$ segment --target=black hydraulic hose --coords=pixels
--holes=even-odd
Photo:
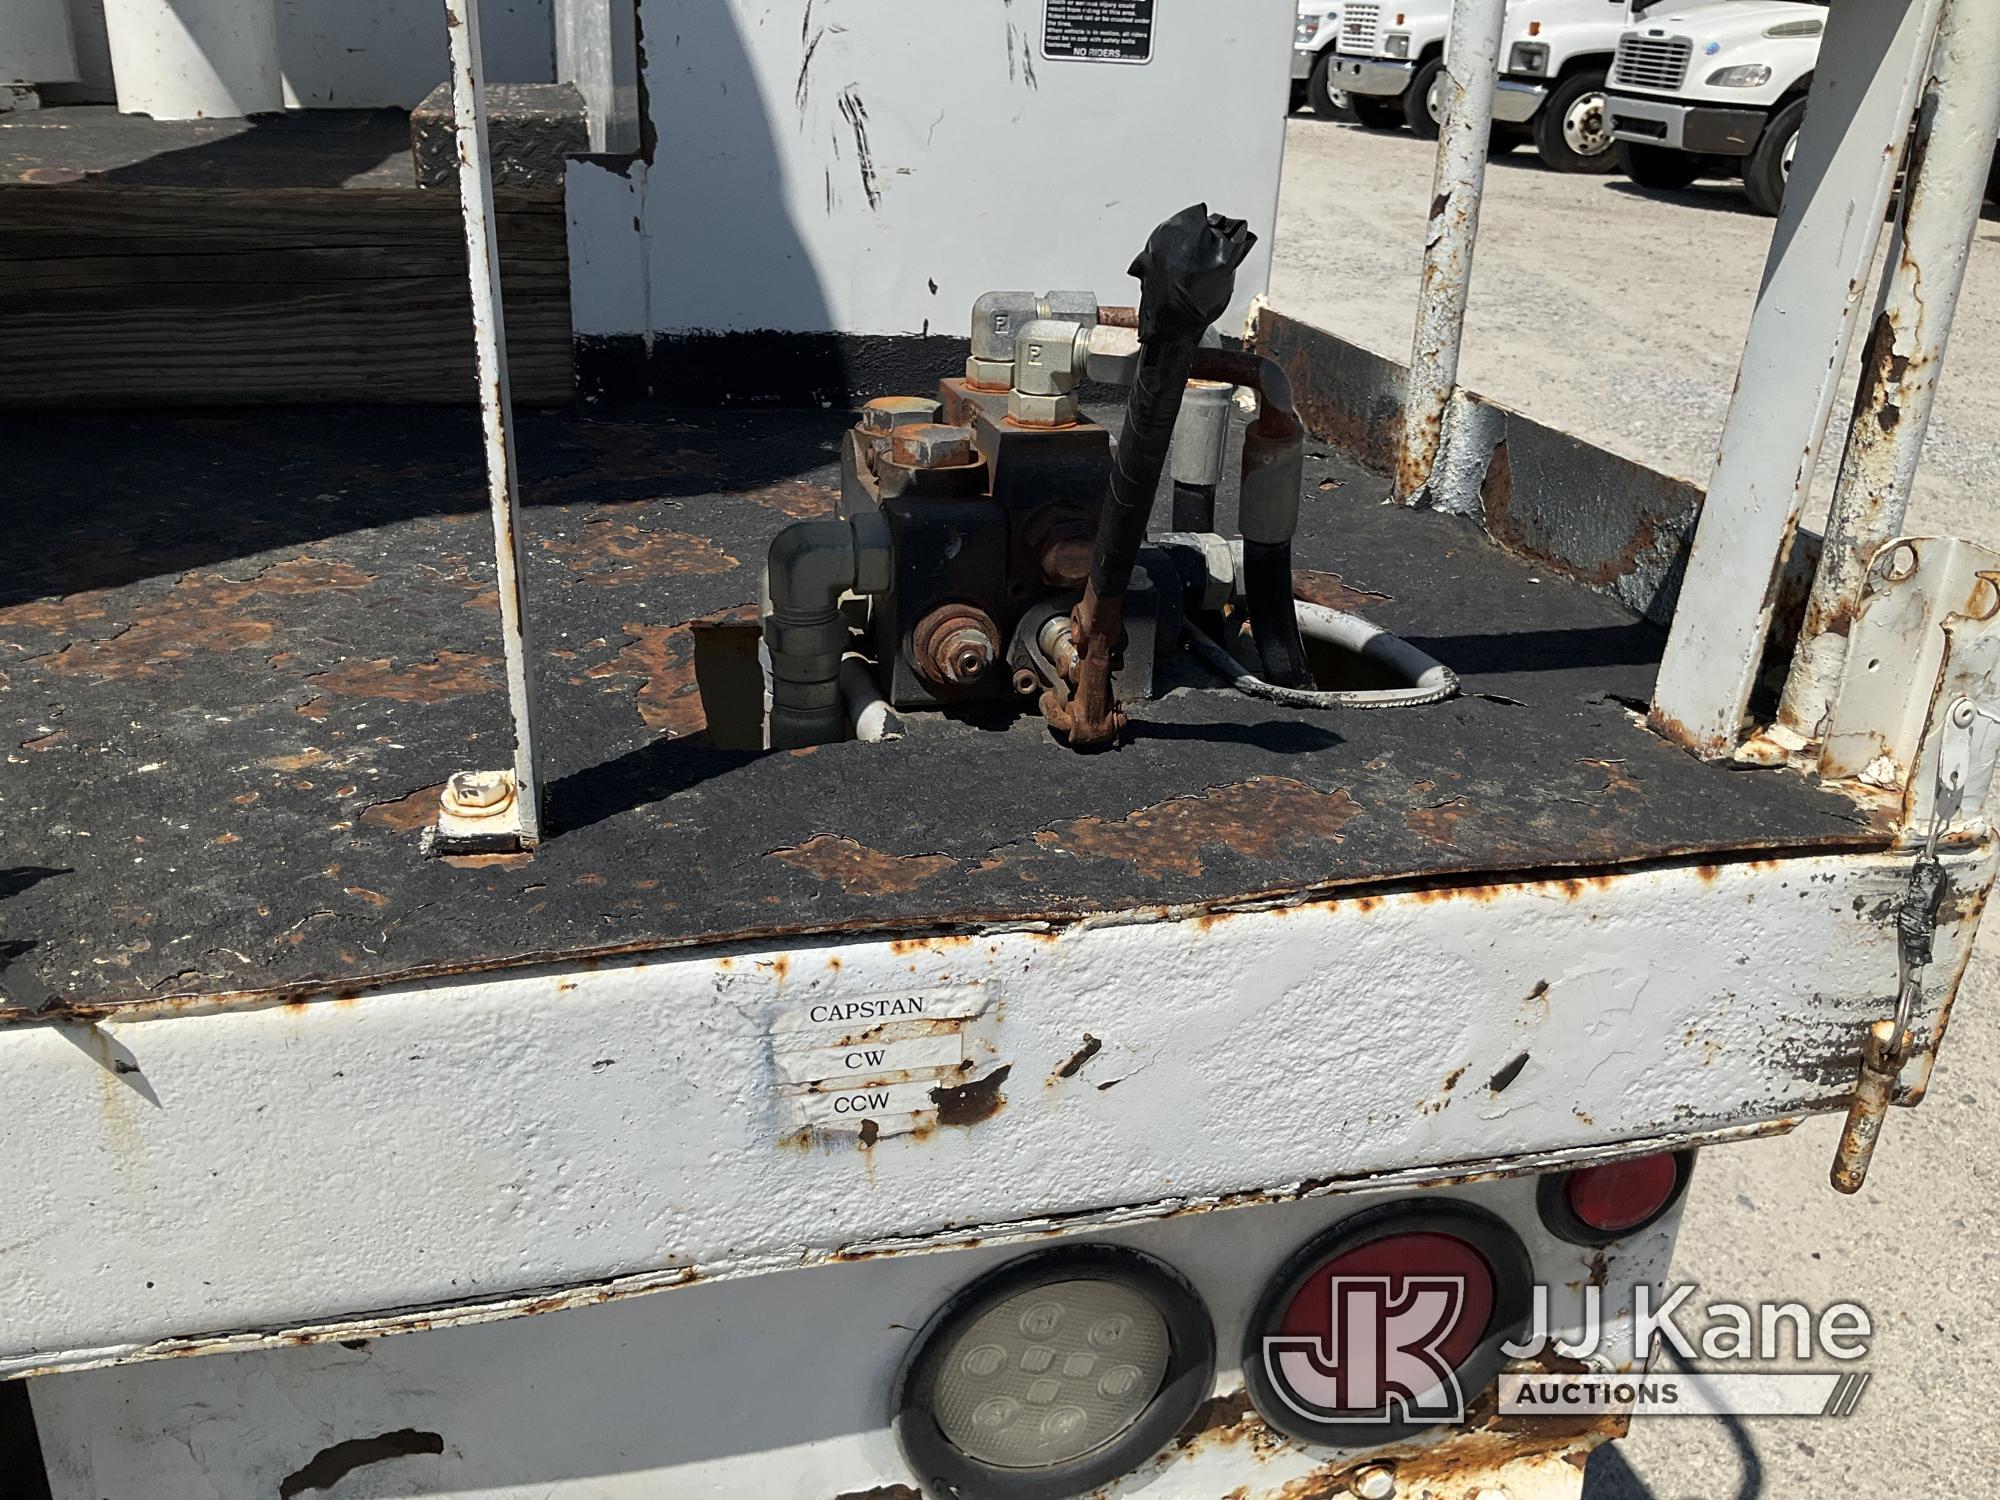
[[[1176,531],[1193,532],[1213,532],[1215,523],[1216,489],[1213,485],[1176,481],[1173,487],[1173,526]]]
[[[1065,728],[1072,744],[1087,749],[1115,742],[1122,724],[1111,695],[1111,665],[1121,637],[1123,604],[1164,470],[1182,400],[1202,334],[1224,313],[1233,294],[1235,272],[1257,241],[1244,222],[1209,214],[1205,205],[1194,205],[1159,225],[1130,269],[1142,287],[1139,318],[1140,356],[1098,524],[1089,585],[1073,621],[1078,654],[1076,691],[1067,708]]]
[[[1259,416],[1246,435],[1242,457],[1239,526],[1244,538],[1244,595],[1265,680],[1284,688],[1311,688],[1314,682],[1295,613],[1292,547],[1303,483],[1304,428],[1294,408],[1289,379],[1273,360],[1249,352],[1205,349],[1196,357],[1196,375],[1201,378],[1222,379],[1258,390],[1262,402]]]
[[[1315,683],[1298,626],[1293,589],[1292,543],[1288,540],[1276,543],[1261,543],[1245,540],[1243,590],[1265,680],[1283,688],[1312,688]]]

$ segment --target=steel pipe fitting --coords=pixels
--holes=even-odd
[[[846,594],[873,594],[887,591],[892,581],[891,543],[886,523],[873,511],[850,519],[817,519],[794,522],[773,539],[764,574],[762,611],[765,645],[769,661],[771,696],[766,738],[770,748],[793,748],[839,740],[846,728],[838,678],[848,638],[848,623],[839,605]]]

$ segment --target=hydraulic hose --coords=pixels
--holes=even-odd
[[[1450,669],[1404,641],[1359,616],[1307,602],[1297,602],[1296,609],[1306,632],[1330,645],[1368,661],[1405,682],[1407,686],[1373,689],[1328,690],[1306,689],[1271,683],[1250,672],[1223,646],[1190,620],[1186,627],[1187,639],[1199,657],[1240,692],[1290,707],[1310,709],[1374,709],[1421,706],[1448,700],[1459,692],[1459,680]]]
[[[1292,550],[1304,473],[1304,429],[1294,407],[1290,383],[1282,368],[1268,358],[1244,351],[1202,349],[1193,367],[1198,378],[1222,380],[1256,389],[1261,397],[1259,417],[1246,434],[1242,458],[1239,526],[1245,542],[1243,588],[1265,681],[1284,687],[1307,688],[1312,680],[1294,607]]]
[[[1194,205],[1159,225],[1130,271],[1142,283],[1139,320],[1140,356],[1097,528],[1089,584],[1073,618],[1078,660],[1074,694],[1049,717],[1077,749],[1099,748],[1116,742],[1124,722],[1112,695],[1111,670],[1121,639],[1124,601],[1168,455],[1177,418],[1203,332],[1224,313],[1234,293],[1234,273],[1257,241],[1244,222],[1209,214],[1205,205]]]

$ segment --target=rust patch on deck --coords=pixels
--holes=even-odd
[[[795,519],[804,519],[834,514],[837,506],[839,492],[835,486],[803,479],[787,479],[751,489],[724,491],[725,496],[744,501]]]
[[[622,683],[637,681],[638,689],[634,702],[639,716],[648,727],[675,739],[699,733],[708,726],[697,683],[693,634],[694,621],[665,626],[628,622],[622,627],[633,639],[612,659],[591,668],[584,674],[587,678]]]
[[[109,591],[88,591],[57,598],[34,600],[0,609],[0,631],[33,631],[56,635],[75,634],[91,623],[109,618],[104,604]],[[26,647],[10,636],[5,643],[25,651]]]
[[[1456,844],[1456,828],[1473,810],[1464,797],[1454,797],[1444,801],[1410,809],[1405,816],[1405,824],[1413,832],[1434,846],[1448,846]]]
[[[1343,787],[1326,792],[1290,777],[1261,776],[1141,808],[1114,823],[1094,816],[1076,819],[1034,833],[1032,843],[1040,851],[1123,862],[1150,879],[1202,875],[1204,851],[1223,847],[1246,859],[1266,860],[1318,842],[1343,843],[1342,828],[1362,811]],[[1015,862],[1003,855],[1000,863]]]
[[[399,832],[413,832],[432,825],[436,821],[443,783],[417,790],[397,799],[371,804],[360,813],[359,821],[366,825],[385,828]]]
[[[847,896],[876,897],[904,893],[951,870],[958,862],[942,854],[895,855],[874,849],[846,836],[818,835],[801,845],[770,851],[769,857],[825,880],[837,881]]]
[[[594,517],[586,523],[578,541],[544,540],[544,549],[567,562],[579,583],[597,587],[620,587],[690,575],[711,575],[729,572],[740,566],[737,559],[719,548],[707,537],[671,530],[648,530],[629,522],[607,522]]]
[[[246,606],[269,599],[366,588],[375,577],[344,564],[303,556],[271,565],[247,580],[232,580],[210,570],[185,573],[161,599],[135,608],[127,625],[102,638],[73,641],[47,656],[47,666],[53,673],[109,680],[178,675],[177,662],[193,655],[235,651],[269,642],[277,625]],[[93,620],[109,619],[99,594],[77,600],[41,601],[0,612],[0,628],[25,626],[45,631],[70,632]]]
[[[443,649],[434,658],[397,663],[392,657],[345,663],[328,671],[308,675],[305,680],[316,696],[297,708],[307,718],[323,719],[329,714],[328,699],[337,698],[384,700],[404,703],[433,704],[500,690],[502,683],[493,671],[501,665],[496,658]]]
[[[1580,763],[1591,768],[1602,771],[1605,775],[1604,791],[1613,794],[1638,794],[1643,790],[1640,780],[1631,776],[1625,769],[1625,761],[1619,760],[1584,758]]]
[[[1360,611],[1372,604],[1392,602],[1392,596],[1349,585],[1336,573],[1300,569],[1294,571],[1294,595],[1297,599],[1342,611]]]

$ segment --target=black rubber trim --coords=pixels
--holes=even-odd
[[[1770,117],[1762,110],[1744,110],[1714,107],[1690,108],[1683,122],[1683,149],[1695,153],[1738,157],[1750,155],[1768,125]]]
[[[1608,1245],[1641,1233],[1667,1214],[1685,1196],[1697,1153],[1691,1149],[1675,1153],[1676,1181],[1666,1200],[1655,1213],[1633,1227],[1616,1231],[1603,1231],[1586,1224],[1570,1209],[1565,1187],[1572,1173],[1552,1173],[1543,1175],[1538,1181],[1537,1207],[1544,1226],[1553,1236],[1573,1244],[1593,1247]]]
[[[1052,1248],[1020,1257],[969,1284],[942,1307],[919,1334],[895,1391],[893,1425],[906,1457],[929,1495],[967,1500],[1063,1500],[1108,1483],[1151,1459],[1179,1433],[1212,1389],[1216,1342],[1208,1310],[1192,1286],[1174,1268],[1151,1256],[1120,1246],[1092,1244]],[[1103,1446],[1066,1465],[1029,1470],[994,1467],[969,1457],[951,1443],[934,1420],[932,1401],[945,1355],[957,1335],[998,1302],[1038,1285],[1079,1278],[1115,1281],[1146,1294],[1165,1319],[1172,1347],[1159,1391],[1135,1423]]]
[[[1440,1424],[1391,1420],[1308,1420],[1277,1395],[1265,1363],[1263,1343],[1310,1274],[1328,1261],[1381,1239],[1430,1232],[1454,1237],[1473,1247],[1486,1261],[1493,1277],[1493,1309],[1478,1345],[1456,1371],[1463,1400],[1468,1406],[1497,1376],[1508,1361],[1500,1346],[1523,1337],[1529,1325],[1533,1300],[1533,1261],[1521,1239],[1503,1219],[1483,1209],[1456,1200],[1430,1199],[1387,1204],[1341,1221],[1300,1247],[1267,1285],[1246,1328],[1240,1364],[1252,1403],[1268,1425],[1299,1441],[1347,1448],[1366,1447],[1409,1439]]]

